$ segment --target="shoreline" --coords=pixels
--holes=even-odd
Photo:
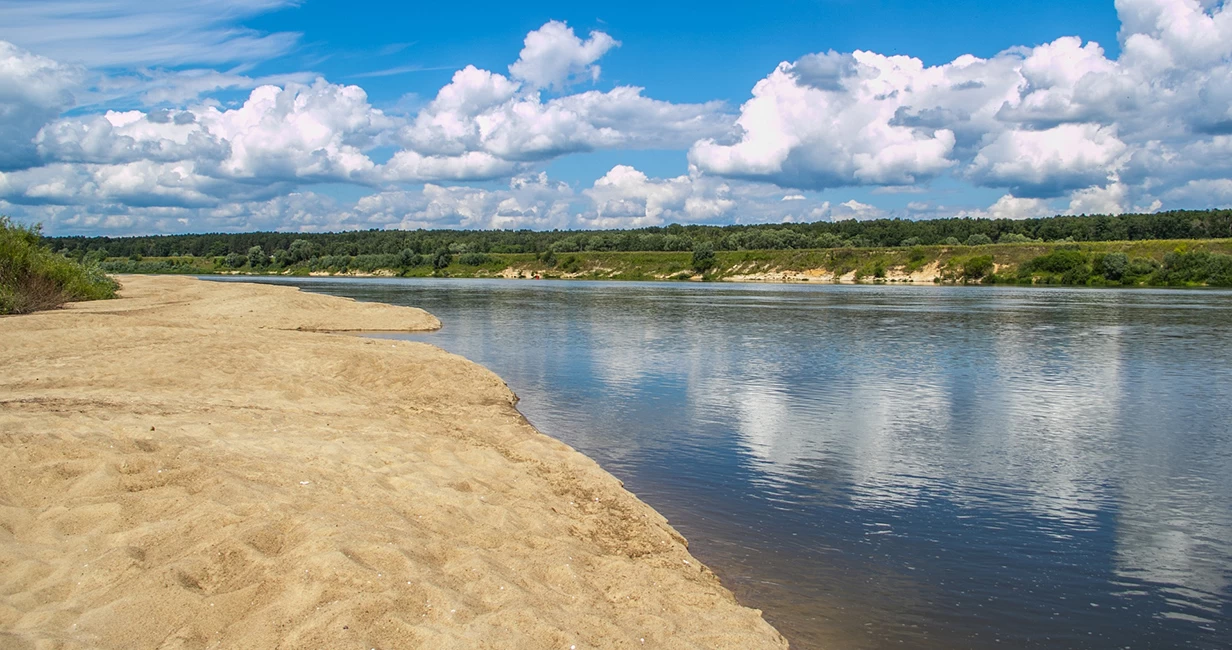
[[[0,607],[0,645],[7,647],[442,647],[560,647],[785,648],[788,643],[754,610],[743,607],[687,549],[687,543],[662,517],[586,456],[536,431],[514,407],[516,397],[497,376],[481,366],[424,343],[370,339],[325,332],[421,331],[439,328],[439,321],[421,310],[304,293],[291,286],[208,282],[179,276],[123,276],[121,298],[3,319],[8,341],[0,350],[0,462],[0,566],[6,567]]]

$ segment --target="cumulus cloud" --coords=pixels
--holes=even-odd
[[[586,228],[631,228],[657,226],[669,223],[725,223],[810,222],[824,220],[884,218],[889,214],[878,208],[852,200],[836,203],[801,194],[783,195],[782,190],[772,184],[725,179],[694,172],[671,178],[653,178],[630,166],[618,164],[581,193],[589,201],[576,216],[574,224]]]
[[[33,139],[43,125],[74,104],[73,92],[81,83],[83,71],[31,53],[6,42],[0,41],[0,171],[31,166],[38,161]]]
[[[587,224],[595,228],[640,227],[663,224],[666,217],[699,210],[706,216],[718,216],[733,206],[732,200],[724,197],[725,189],[719,189],[708,196],[703,192],[695,192],[694,181],[687,176],[665,179],[650,179],[642,172],[630,166],[618,165],[594,182],[593,186],[583,192],[595,205],[594,213],[585,218]]]
[[[982,184],[990,186],[1008,186],[1015,195],[1029,197],[1056,196],[1066,191],[1107,184],[1115,172],[1119,158],[1127,146],[1117,138],[1113,128],[1086,123],[1078,124],[1066,123],[1043,131],[1011,130],[1002,132],[976,155],[969,168],[969,175]]]
[[[1150,195],[1203,178],[1218,179],[1232,175],[1227,139],[1232,133],[1232,9],[1223,3],[1194,0],[1117,0],[1122,55],[1110,60],[1099,45],[1068,36],[1033,48],[1012,48],[987,60],[964,55],[945,65],[925,66],[919,59],[866,52],[813,54],[782,64],[755,86],[737,121],[741,134],[732,144],[706,138],[690,148],[690,161],[705,173],[771,182],[787,187],[818,189],[857,185],[919,185],[947,172],[984,186],[1009,189],[1013,197],[1040,199],[1069,196],[1074,209],[1153,206]]]
[[[454,167],[478,166],[472,172],[446,177],[454,179],[483,178],[515,172],[529,164],[573,153],[606,148],[684,148],[698,138],[723,133],[730,129],[730,118],[722,112],[723,103],[676,104],[645,97],[640,88],[621,86],[605,92],[593,90],[544,100],[539,89],[495,73],[469,66],[454,74],[451,82],[399,132],[399,139],[408,152],[407,158],[417,163],[422,158],[455,157]],[[392,169],[390,179],[415,180],[426,176],[400,176]]]
[[[318,182],[371,182],[377,174],[376,166],[364,151],[378,144],[396,122],[370,106],[361,87],[335,85],[319,79],[310,85],[263,86],[253,90],[242,106],[227,111],[207,104],[184,110],[110,111],[103,115],[61,119],[46,126],[33,139],[43,160],[58,163],[112,164],[184,162],[193,172],[219,179],[273,183],[285,181]]]
[[[620,43],[604,32],[592,31],[589,38],[584,41],[575,35],[574,31],[563,22],[551,21],[526,36],[523,48],[517,61],[508,67],[513,78],[523,80],[535,87],[561,89],[581,79],[596,81],[600,74],[600,68],[595,62],[613,47],[618,47]]]

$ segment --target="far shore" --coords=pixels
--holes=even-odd
[[[206,282],[185,277],[124,275],[120,299],[71,304],[64,309],[0,318],[0,461],[0,561],[6,581],[0,596],[0,648],[787,648],[787,642],[757,611],[740,605],[665,519],[587,457],[533,429],[514,407],[516,396],[490,370],[427,344],[343,336],[334,332],[432,330],[441,323],[422,310],[317,295],[270,284]]]
[[[316,277],[441,277],[584,280],[775,283],[954,285],[986,284],[1027,286],[1158,287],[1232,286],[1232,239],[1063,242],[1038,242],[857,248],[696,251],[588,251],[568,253],[468,253],[455,256],[444,253],[433,259],[405,250],[398,254],[323,255],[293,258],[281,248],[272,256],[253,246],[252,256],[191,256],[107,258],[100,261],[104,270],[115,273]],[[306,248],[312,248],[306,240],[296,240]]]

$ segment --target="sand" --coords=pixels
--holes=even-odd
[[[514,408],[516,398],[498,377],[478,365],[425,344],[368,339],[328,332],[360,330],[424,330],[440,326],[434,317],[420,310],[301,293],[294,288],[126,275],[119,300],[71,304],[64,310],[0,318],[0,644],[1,648],[784,648],[788,644],[758,613],[739,605],[664,519],[588,458],[533,429]]]

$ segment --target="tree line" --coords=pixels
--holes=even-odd
[[[675,224],[641,229],[589,231],[471,230],[374,230],[321,233],[253,232],[121,237],[48,236],[44,242],[54,250],[75,258],[196,256],[201,257],[230,257],[234,263],[241,257],[265,255],[283,262],[331,256],[388,255],[416,255],[443,262],[443,255],[502,253],[533,253],[538,255],[590,251],[693,251],[704,244],[716,251],[850,248],[1071,241],[1076,242],[1232,238],[1232,210],[1181,210],[1149,214],[1061,216],[1023,220],[955,218],[917,221],[897,219],[858,221],[716,226]]]

